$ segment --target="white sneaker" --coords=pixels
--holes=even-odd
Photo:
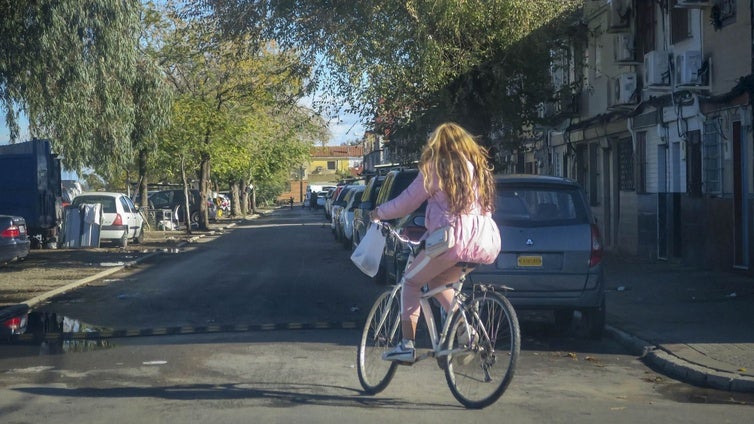
[[[416,361],[415,360],[415,349],[413,345],[413,341],[401,341],[395,348],[382,354],[382,359],[389,361],[412,362]]]

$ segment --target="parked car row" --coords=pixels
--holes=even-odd
[[[184,198],[185,194],[183,189],[170,189],[157,191],[149,194],[148,201],[150,209],[157,210],[170,210],[172,218],[176,223],[181,223],[185,221],[185,213],[183,212]],[[191,224],[199,223],[199,210],[201,202],[201,195],[199,190],[191,189],[189,192],[189,217]],[[210,220],[216,220],[218,213],[218,205],[211,199],[207,199],[207,206],[208,214]]]
[[[516,308],[551,310],[557,326],[564,328],[570,327],[575,311],[579,311],[590,337],[601,338],[606,318],[604,271],[602,261],[603,248],[601,236],[582,188],[577,182],[565,178],[533,175],[496,176],[496,193],[494,218],[501,232],[502,250],[494,264],[478,266],[470,275],[470,280],[510,288],[506,294]],[[418,171],[414,169],[391,170],[384,176],[373,177],[363,186],[342,186],[332,205],[330,222],[335,239],[354,250],[364,236],[369,224],[369,211],[399,195],[417,176]],[[408,247],[392,234],[387,234],[379,271],[373,280],[379,284],[393,284],[400,281],[409,254]],[[399,234],[412,240],[419,240],[425,232],[424,223],[425,203],[416,212],[389,222]]]

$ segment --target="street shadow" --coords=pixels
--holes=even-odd
[[[149,398],[182,401],[210,400],[259,400],[267,402],[267,406],[280,407],[287,407],[305,405],[312,405],[342,407],[359,407],[410,410],[458,410],[464,408],[459,405],[415,402],[391,397],[375,397],[369,396],[358,390],[339,386],[308,384],[296,384],[282,385],[275,383],[252,382],[248,383],[204,384],[179,385],[159,387],[115,387],[103,388],[89,387],[73,388],[51,387],[24,387],[11,389],[17,392],[31,395],[67,398]],[[328,394],[328,391],[341,393]]]

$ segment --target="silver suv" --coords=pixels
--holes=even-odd
[[[581,186],[575,181],[558,177],[530,175],[511,175],[496,177],[496,208],[494,217],[501,231],[502,249],[495,263],[478,267],[471,275],[474,282],[492,283],[513,288],[505,294],[517,309],[546,309],[554,311],[556,324],[564,328],[569,327],[575,310],[580,310],[586,321],[589,336],[597,339],[602,336],[606,313],[602,239]]]

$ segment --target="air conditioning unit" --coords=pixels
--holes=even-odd
[[[608,91],[610,96],[609,101],[609,106],[627,105],[636,103],[637,81],[636,73],[624,73],[611,80],[612,87]]]
[[[609,4],[608,27],[609,30],[620,30],[629,28],[631,20],[631,11],[630,0],[610,0]]]
[[[703,82],[701,76],[699,73],[700,68],[702,68],[703,60],[701,51],[695,50],[687,50],[675,56],[675,81],[677,85],[699,85]]]
[[[635,60],[634,55],[635,50],[634,43],[634,38],[632,34],[628,33],[620,33],[614,35],[614,50],[615,58],[616,62],[622,62],[633,61]]]
[[[708,0],[676,0],[675,7],[680,8],[700,8],[712,6],[712,3]]]
[[[645,87],[656,86],[670,86],[670,79],[669,60],[667,52],[656,50],[645,53],[644,59],[643,80]]]

